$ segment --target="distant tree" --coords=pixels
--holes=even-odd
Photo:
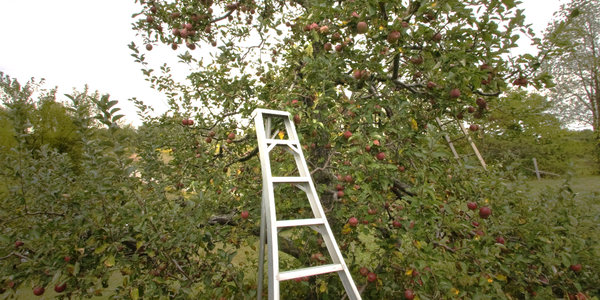
[[[556,85],[552,97],[563,114],[563,119],[571,123],[582,123],[592,126],[598,141],[600,141],[600,0],[575,0],[562,6],[555,19],[548,29],[545,35],[545,46],[549,58],[544,67],[555,77]]]

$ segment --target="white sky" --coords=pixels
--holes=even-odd
[[[60,94],[71,92],[73,88],[81,90],[87,83],[92,91],[97,90],[111,95],[111,99],[120,100],[119,106],[125,110],[127,121],[139,125],[134,106],[125,100],[136,97],[155,107],[158,112],[166,110],[166,101],[164,97],[149,87],[142,74],[138,64],[134,63],[127,45],[134,40],[140,47],[141,52],[145,50],[131,28],[132,14],[141,7],[132,0],[0,0],[0,71],[24,83],[32,77],[46,79],[47,88],[58,86]],[[553,14],[565,0],[522,0],[528,23],[532,23],[537,35],[542,33]],[[163,61],[170,56],[174,62],[174,52],[166,46],[159,46],[147,55],[149,59]],[[524,48],[528,44],[523,40]]]

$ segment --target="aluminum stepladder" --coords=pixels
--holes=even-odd
[[[451,122],[456,121],[463,135],[459,139],[466,138],[472,149],[474,154],[478,159],[480,163],[484,170],[487,170],[487,166],[477,147],[470,136],[468,132],[464,127],[462,123],[458,119],[454,120],[451,120],[443,124],[440,119],[436,116],[436,121],[439,127],[444,133],[444,137],[450,148],[454,156],[460,164],[461,163],[461,159],[456,150],[453,143],[456,139],[452,140],[448,135],[444,129],[444,125],[446,125]]]
[[[288,112],[263,109],[256,109],[253,113],[257,137],[263,182],[259,250],[258,291],[257,298],[262,300],[264,263],[264,251],[265,241],[268,242],[268,299],[280,299],[280,282],[297,278],[337,272],[341,280],[349,299],[361,299],[360,295],[342,256],[326,218],[305,160],[295,127]],[[279,267],[278,233],[281,228],[307,226],[320,233],[333,263],[325,265],[280,272]],[[277,220],[274,195],[274,184],[292,184],[306,193],[314,218],[309,219]],[[295,177],[273,177],[271,171],[270,151],[277,146],[283,146],[293,155],[299,176]],[[288,139],[275,139],[278,133],[271,134],[273,118],[282,118]]]

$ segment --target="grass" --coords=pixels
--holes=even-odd
[[[600,176],[585,176],[583,177],[574,177],[567,180],[566,178],[550,179],[543,179],[539,181],[535,179],[525,182],[525,186],[528,186],[531,196],[538,196],[544,191],[548,189],[556,190],[568,182],[569,185],[574,192],[577,193],[578,197],[590,197],[600,199]]]

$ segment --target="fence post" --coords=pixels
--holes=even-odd
[[[538,181],[542,180],[541,179],[540,174],[538,167],[537,161],[535,157],[533,158],[533,162],[535,170],[535,171]]]

